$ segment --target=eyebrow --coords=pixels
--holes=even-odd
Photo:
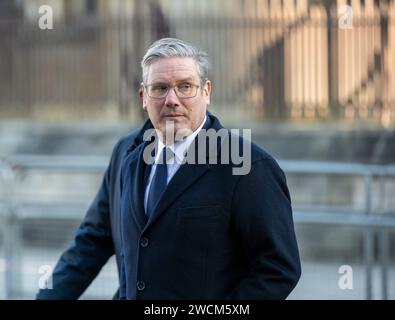
[[[176,83],[186,82],[189,81],[187,82],[192,82],[194,81],[193,77],[190,77],[182,79],[176,81]],[[151,83],[160,84],[168,84],[168,82],[163,80],[159,80]]]
[[[195,80],[191,77],[187,77],[189,78],[186,78],[176,81],[179,82],[191,81]]]

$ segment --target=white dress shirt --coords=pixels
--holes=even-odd
[[[198,129],[197,129],[183,140],[175,143],[171,145],[166,145],[159,139],[157,151],[154,164],[153,164],[145,191],[144,200],[144,209],[147,210],[147,205],[148,195],[152,180],[156,171],[156,167],[158,162],[159,162],[162,149],[166,147],[170,148],[175,156],[175,158],[170,156],[167,162],[167,185],[177,171],[184,160],[187,151],[191,144],[206,122],[207,116],[205,117]]]

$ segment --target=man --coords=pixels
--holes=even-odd
[[[232,153],[230,145],[221,142],[214,148],[208,147],[207,132],[219,132],[224,129],[219,120],[206,110],[210,102],[211,83],[208,79],[208,62],[206,54],[194,46],[178,39],[164,38],[152,44],[142,60],[143,82],[140,87],[143,106],[150,118],[140,131],[126,136],[116,146],[99,192],[77,232],[74,242],[62,256],[54,271],[52,290],[40,290],[38,299],[55,298],[78,298],[97,274],[109,257],[115,252],[120,272],[120,299],[285,299],[299,280],[301,269],[292,216],[291,202],[284,174],[274,159],[255,144],[247,144],[251,150],[242,150],[249,155],[250,169],[246,174],[234,175],[235,161],[223,161],[223,155]],[[243,138],[237,136],[238,146],[245,146]],[[155,134],[147,135],[150,130]]]

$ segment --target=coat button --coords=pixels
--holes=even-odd
[[[137,288],[139,291],[143,291],[145,288],[145,282],[143,281],[138,281],[137,284]]]
[[[140,239],[140,246],[145,248],[146,247],[148,246],[149,242],[147,238],[144,237]]]

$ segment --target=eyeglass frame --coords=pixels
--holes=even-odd
[[[145,89],[148,96],[149,97],[156,100],[165,99],[169,93],[171,89],[174,89],[176,96],[180,99],[189,99],[193,98],[197,96],[198,88],[203,86],[201,85],[192,84],[188,83],[192,86],[196,88],[196,94],[190,97],[179,97],[176,90],[175,89],[178,86],[176,85],[168,85],[168,89],[166,93],[163,97],[151,97],[148,93],[148,87],[153,85],[156,83],[151,83],[153,84],[143,84],[143,86]],[[207,77],[204,81],[206,82],[208,79]],[[159,82],[158,84],[160,84]],[[165,84],[164,82],[163,84]]]

